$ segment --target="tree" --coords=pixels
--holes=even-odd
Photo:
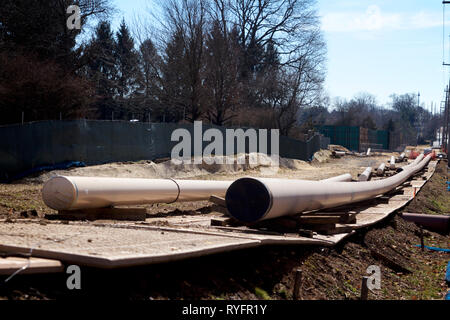
[[[247,95],[246,104],[263,107],[269,105],[277,114],[275,122],[277,127],[284,132],[288,132],[295,125],[299,110],[303,107],[314,104],[322,94],[322,85],[324,81],[325,70],[324,65],[326,48],[320,27],[320,21],[315,9],[315,0],[230,0],[231,20],[238,30],[238,38],[243,53],[241,73]]]
[[[242,98],[241,86],[239,82],[239,58],[240,50],[237,44],[235,31],[228,32],[218,19],[213,22],[212,28],[207,37],[206,42],[205,54],[206,58],[205,73],[205,85],[207,92],[206,106],[207,112],[207,116],[210,122],[217,125],[224,125],[234,117],[236,111],[241,105],[241,96]]]
[[[237,28],[239,32],[239,40],[244,52],[245,68],[251,72],[256,70],[258,65],[263,63],[264,58],[263,50],[270,44],[276,48],[281,56],[283,64],[294,65],[302,56],[311,42],[316,41],[321,38],[320,21],[315,9],[316,0],[230,0],[230,20]],[[321,40],[320,46],[325,46]]]
[[[361,126],[368,129],[375,130],[377,129],[377,127],[373,119],[369,114],[368,116],[364,118],[361,124]]]
[[[181,32],[177,32],[172,35],[170,40],[166,45],[165,52],[162,59],[163,59],[161,74],[162,74],[162,89],[160,97],[161,104],[160,117],[170,121],[179,121],[184,114],[184,112],[189,106],[189,100],[192,93],[190,89],[189,80],[189,68],[186,62],[185,47]]]
[[[399,113],[401,118],[408,126],[412,127],[418,118],[418,112],[415,95],[413,94],[394,95],[391,95],[392,103],[392,108]]]
[[[126,113],[140,111],[132,107],[132,99],[136,92],[142,75],[139,69],[139,57],[134,46],[134,41],[124,20],[123,20],[116,35],[116,39],[114,47],[114,56],[117,69],[117,101],[120,106],[121,112]]]
[[[15,56],[0,52],[0,111],[1,115],[0,124],[17,123],[21,121],[21,115],[23,111],[25,121],[33,121],[51,119],[72,119],[80,117],[85,117],[88,113],[88,108],[93,96],[93,91],[90,84],[79,77],[66,72],[59,64],[49,61],[43,61],[37,57],[26,55],[19,55]]]
[[[82,30],[68,30],[66,23],[68,16],[66,12],[69,5],[76,4],[80,6],[81,12],[81,21],[83,26],[96,17],[107,16],[112,10],[108,0],[80,0],[75,2],[67,0],[2,0],[0,7],[0,107],[2,111],[1,123],[7,123],[20,121],[20,112],[25,111],[25,120],[38,120],[53,119],[61,117],[70,118],[86,116],[91,102],[94,96],[89,83],[82,78],[82,67],[87,60],[82,57],[83,45],[77,45],[76,41]]]
[[[162,60],[158,52],[151,39],[147,39],[140,44],[139,55],[139,60],[141,76],[139,83],[139,89],[137,94],[136,101],[142,111],[153,113],[161,109],[159,105],[161,96],[161,84],[162,86],[161,72]]]
[[[165,19],[162,26],[168,36],[167,40],[176,43],[166,43],[166,69],[173,69],[176,65],[176,70],[180,80],[174,85],[182,87],[177,90],[178,95],[172,107],[182,107],[182,112],[188,121],[194,121],[200,118],[204,112],[204,99],[205,93],[202,81],[203,77],[202,74],[205,63],[204,48],[205,33],[207,20],[206,17],[206,0],[168,0],[161,6],[164,13]],[[171,54],[174,49],[178,51],[176,55]],[[166,91],[174,90],[174,88],[166,88]]]
[[[393,132],[394,130],[395,132],[395,126],[394,122],[392,118],[390,118],[388,122],[385,124],[384,129],[384,130]]]
[[[77,70],[79,66],[78,61],[80,51],[75,50],[77,36],[81,34],[81,30],[68,30],[66,23],[68,16],[66,11],[69,6],[76,3],[80,8],[81,12],[81,20],[83,27],[93,17],[107,17],[112,10],[108,0],[79,0],[74,2],[69,0],[2,0],[0,15],[2,46],[4,50],[20,52],[36,55],[42,59],[51,59],[63,65],[71,70]]]
[[[100,118],[104,119],[111,118],[114,111],[116,118],[123,115],[123,109],[121,114],[115,99],[114,98],[118,91],[118,71],[116,66],[115,53],[115,44],[114,35],[111,29],[110,23],[106,21],[100,21],[95,30],[95,33],[85,49],[85,54],[88,58],[88,62],[84,70],[84,76],[94,84],[96,93],[96,99],[94,106],[98,111]]]

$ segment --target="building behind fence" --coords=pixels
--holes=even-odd
[[[92,165],[105,163],[129,161],[152,160],[170,157],[172,148],[179,142],[171,142],[172,131],[181,128],[187,129],[194,138],[194,124],[156,123],[150,123],[117,121],[74,120],[73,121],[45,121],[0,127],[0,180],[7,181],[13,180],[27,172],[37,171],[44,166],[50,167],[69,162],[82,162],[87,165]],[[285,136],[280,137],[280,156],[288,158],[310,161],[316,151],[327,148],[331,140],[320,135],[315,135],[305,142],[299,141]],[[210,125],[203,125],[203,132],[210,128],[220,129],[224,136],[226,128]],[[268,152],[270,155],[270,134],[268,134]],[[249,149],[247,140],[246,145],[246,153]],[[203,142],[203,148],[210,143]],[[235,143],[235,154],[237,147]]]

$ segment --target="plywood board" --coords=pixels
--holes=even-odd
[[[22,274],[29,274],[50,273],[54,273],[63,272],[64,268],[61,262],[57,260],[44,259],[40,258],[35,258],[7,257],[5,258],[0,258],[0,275],[11,275],[18,270],[24,267],[26,268],[19,273]]]

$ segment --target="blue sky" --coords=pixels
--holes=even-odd
[[[376,96],[379,103],[384,104],[390,101],[389,96],[393,93],[399,94],[420,92],[422,101],[429,110],[431,101],[438,105],[443,98],[443,90],[449,74],[450,67],[442,67],[443,53],[442,0],[381,0],[377,1],[363,0],[318,0],[318,12],[322,20],[322,27],[328,48],[327,63],[328,72],[325,87],[328,94],[332,97],[350,98],[361,92],[369,92]],[[123,16],[128,22],[134,14],[144,11],[150,2],[146,0],[114,0],[119,11],[114,24],[116,27]],[[445,59],[449,64],[450,6],[448,4],[446,16]]]

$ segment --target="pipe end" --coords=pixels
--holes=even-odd
[[[240,221],[249,223],[258,221],[264,218],[264,217],[270,209],[272,205],[272,198],[270,192],[262,182],[253,178],[241,178],[232,183],[226,193],[226,204],[228,211],[232,217]]]
[[[43,187],[42,193],[42,197],[45,204],[49,207],[55,210],[69,210],[75,201],[77,197],[77,191],[76,187],[68,178],[61,176],[57,176],[52,178],[45,183]]]

